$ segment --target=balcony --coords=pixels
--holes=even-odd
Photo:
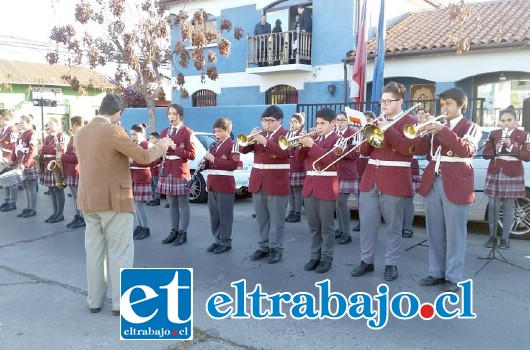
[[[247,47],[247,58],[246,73],[255,74],[267,74],[281,72],[312,72],[311,59],[311,33],[301,32],[298,29],[290,31],[248,36]]]

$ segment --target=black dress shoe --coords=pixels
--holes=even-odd
[[[328,272],[332,265],[332,262],[330,261],[320,261],[320,262],[316,268],[315,271],[318,273],[323,273]]]
[[[0,204],[0,210],[1,212],[4,208],[5,207],[9,204],[8,202],[4,202],[1,206]]]
[[[392,281],[398,278],[398,270],[396,265],[387,265],[385,266],[385,270],[384,279],[387,281]]]
[[[219,244],[215,243],[211,244],[206,250],[208,252],[213,252],[216,248],[220,246]]]
[[[91,308],[89,309],[91,313],[99,313],[101,311],[101,307],[97,307],[99,308]]]
[[[231,250],[231,246],[227,246],[219,245],[218,247],[213,250],[214,255],[215,254],[219,254],[227,252]]]
[[[373,272],[374,270],[374,265],[372,264],[367,264],[363,261],[361,261],[360,265],[356,266],[352,271],[351,274],[353,276],[362,276],[369,272]]]
[[[150,236],[150,229],[145,227],[142,227],[136,236],[133,237],[134,240],[139,240],[144,239]]]
[[[81,216],[79,216],[77,222],[70,226],[70,228],[76,228],[85,227],[86,225],[84,218]]]
[[[335,237],[335,239],[339,239],[342,235],[343,233],[338,230],[340,229],[335,229],[334,233]]]
[[[172,243],[176,239],[178,235],[178,231],[176,230],[171,230],[170,234],[163,240],[162,241],[163,244],[167,244]]]
[[[75,215],[73,220],[67,224],[65,225],[70,228],[72,225],[78,221],[79,217],[78,215]]]
[[[32,209],[28,209],[22,216],[22,218],[28,218],[36,215],[37,213],[37,211]]]
[[[47,218],[44,222],[49,223],[55,216],[55,214],[53,214]]]
[[[136,235],[140,232],[142,228],[141,226],[137,226],[133,232],[133,239],[134,239]]]
[[[291,218],[294,213],[294,211],[290,211],[288,215],[286,216],[285,221],[285,222],[289,222],[288,220]]]
[[[420,280],[420,284],[423,286],[432,286],[446,283],[446,282],[445,278],[437,278],[430,276],[427,277]]]
[[[279,251],[275,250],[271,250],[267,262],[270,264],[274,264],[279,262],[282,258],[282,253]]]
[[[16,203],[12,202],[14,203],[9,203],[5,206],[3,207],[5,208],[1,209],[2,212],[6,212],[14,210],[16,210]]]
[[[402,237],[405,238],[411,238],[413,235],[413,231],[408,229],[404,229],[403,231],[402,229]]]
[[[120,310],[112,310],[112,314],[115,316],[120,316]]]
[[[160,204],[160,200],[152,200],[150,206],[159,206]]]
[[[49,219],[49,223],[56,223],[62,221],[64,221],[64,215],[60,214],[59,215],[55,215],[50,221]]]
[[[447,281],[445,284],[444,288],[444,292],[448,292],[457,293],[459,290],[458,284]]]
[[[294,212],[294,213],[287,221],[287,222],[292,223],[300,222],[301,220],[301,214],[298,212]]]
[[[339,240],[338,239],[338,244],[342,244],[340,245],[351,243],[352,241],[351,235],[348,233],[343,233]]]
[[[165,206],[165,208],[169,208],[169,204],[168,202]]]
[[[359,223],[354,227],[353,227],[352,231],[356,232],[354,231],[360,231],[360,223]]]
[[[25,208],[21,213],[17,214],[17,217],[23,217],[23,216],[28,210],[32,210],[31,209]]]
[[[319,264],[320,260],[312,259],[309,262],[304,265],[304,270],[309,271],[314,270],[317,266]]]
[[[179,229],[177,238],[173,241],[172,245],[175,246],[179,246],[187,242],[187,232]]]
[[[250,259],[253,260],[260,260],[264,258],[269,256],[270,254],[270,252],[266,252],[258,249],[254,253],[250,255]]]

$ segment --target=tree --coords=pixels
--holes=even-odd
[[[164,65],[170,65],[177,70],[177,86],[173,88],[180,90],[182,98],[190,97],[185,88],[185,78],[179,67],[186,68],[191,59],[196,69],[201,72],[203,83],[206,75],[213,80],[219,78],[216,68],[217,54],[212,50],[208,50],[205,57],[206,45],[217,42],[219,52],[222,56],[229,57],[231,42],[222,36],[223,31],[230,32],[233,26],[229,20],[222,20],[219,30],[208,29],[203,25],[207,18],[206,12],[201,8],[190,15],[182,10],[173,21],[167,9],[161,1],[149,0],[137,0],[133,5],[130,1],[120,0],[81,0],[75,7],[75,24],[53,27],[49,38],[57,43],[55,51],[45,55],[49,64],[64,62],[72,68],[87,64],[92,68],[115,64],[114,82],[121,93],[130,87],[144,98],[148,109],[149,123],[150,130],[156,130],[155,119],[155,110],[156,98],[163,95],[160,68]],[[77,91],[90,88],[82,85],[74,75],[66,75],[62,77]],[[180,35],[171,46],[171,26],[173,22],[180,30]],[[241,27],[235,27],[234,37],[237,41],[244,35]]]

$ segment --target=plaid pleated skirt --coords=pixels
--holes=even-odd
[[[24,173],[26,177],[26,180],[37,180],[38,178],[38,174],[35,168],[36,167],[29,167],[31,168],[26,168],[24,169]]]
[[[162,194],[171,195],[189,195],[190,189],[185,185],[190,181],[183,178],[178,178],[174,177],[170,174],[166,175],[168,176],[160,177],[158,182],[157,191]]]
[[[79,176],[67,176],[66,175],[65,180],[66,185],[71,186],[78,186],[79,182]]]
[[[525,197],[525,185],[523,176],[519,176],[511,177],[506,175],[502,173],[496,174],[490,174],[488,173],[486,177],[485,190],[484,188],[485,195],[494,197],[503,198],[510,198]]]
[[[150,201],[152,198],[152,193],[151,184],[149,183],[134,183],[134,181],[132,185],[133,189],[133,195],[134,201]]]
[[[57,186],[56,183],[54,174],[50,171],[46,169],[44,169],[42,173],[40,175],[40,180],[39,182],[44,186],[53,187]]]
[[[299,187],[303,186],[305,180],[306,174],[306,172],[291,172],[290,175],[290,186],[295,187]]]
[[[344,180],[340,179],[339,184],[339,193],[346,193],[355,194],[359,192],[359,181],[358,179],[354,180]]]

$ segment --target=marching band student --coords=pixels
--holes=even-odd
[[[152,179],[151,185],[152,195],[152,200],[146,203],[147,205],[152,206],[156,206],[160,205],[160,194],[157,189],[158,185],[159,174],[161,162],[161,157],[150,164],[150,167]],[[149,136],[149,142],[151,146],[157,143],[160,139],[160,135],[156,132],[152,132]]]
[[[254,151],[254,165],[251,171],[248,190],[252,193],[253,204],[260,231],[259,249],[249,256],[251,260],[260,260],[268,256],[268,264],[278,263],[282,259],[285,221],[285,213],[287,205],[289,192],[289,149],[282,150],[278,144],[278,137],[287,135],[287,130],[282,127],[283,111],[276,105],[271,105],[262,113],[261,120],[263,130],[254,129],[252,133],[254,142],[246,146],[240,146],[240,151],[245,154]]]
[[[183,124],[184,114],[184,108],[179,104],[171,104],[168,108],[168,119],[171,126],[161,131],[161,138],[168,136],[174,142],[174,146],[170,147],[160,169],[158,189],[161,194],[166,194],[170,210],[171,225],[172,227],[170,234],[161,242],[164,244],[171,244],[177,246],[184,244],[187,240],[187,229],[189,225],[190,217],[190,210],[188,198],[189,192],[189,188],[186,186],[191,177],[188,160],[195,160],[195,147],[192,141],[192,130],[188,128]]]
[[[133,240],[139,240],[144,239],[150,236],[149,222],[146,207],[146,201],[150,200],[152,196],[151,189],[151,173],[150,166],[141,164],[131,159],[130,167],[133,191],[133,195],[135,208],[135,214],[134,218],[136,222],[136,227],[133,233]],[[145,130],[148,125],[142,124],[135,124],[131,127],[130,134],[132,140],[144,149],[149,149],[149,144],[145,137]]]
[[[16,141],[18,136],[18,132],[12,124],[13,117],[10,111],[5,109],[0,109],[0,164],[4,170],[2,171],[8,171],[10,170],[8,165],[12,154],[14,150]],[[0,207],[0,211],[3,212],[11,211],[16,209],[16,204],[19,184],[17,183],[10,186],[4,186],[5,202]]]
[[[330,166],[326,171],[319,172],[314,170],[308,170],[302,191],[309,229],[312,237],[310,261],[304,265],[304,270],[309,271],[314,270],[319,273],[325,273],[332,267],[333,253],[335,243],[333,218],[337,199],[339,195],[339,179],[337,175],[337,164]],[[320,136],[316,141],[309,137],[305,137],[299,140],[303,148],[299,148],[295,151],[297,159],[306,161],[306,168],[314,169],[313,165],[322,156],[327,155],[315,165],[317,170],[323,169],[338,158],[339,151],[330,151],[337,146],[342,149],[344,145],[337,142],[343,138],[334,132],[336,114],[331,108],[323,108],[316,113],[316,126]]]
[[[361,243],[361,263],[352,270],[352,276],[361,276],[374,270],[374,261],[376,242],[381,222],[381,214],[386,224],[386,240],[385,269],[384,278],[388,281],[395,280],[398,276],[397,264],[401,253],[402,241],[402,223],[406,198],[412,196],[411,169],[412,154],[411,141],[405,138],[403,134],[403,126],[407,124],[413,124],[415,120],[411,115],[403,116],[398,122],[392,121],[401,111],[406,89],[401,83],[391,82],[384,87],[380,103],[382,110],[385,114],[386,118],[381,125],[392,122],[392,126],[385,131],[383,144],[382,148],[376,148],[366,142],[360,147],[361,154],[370,157],[369,161],[360,183],[359,216],[362,224],[360,233]]]
[[[406,199],[404,215],[403,219],[402,238],[410,238],[413,236],[413,232],[412,227],[415,215],[414,202],[414,195],[419,188],[419,182],[421,179],[419,176],[419,165],[416,154],[413,157],[411,164],[412,181],[413,189],[413,196]],[[418,120],[417,114],[413,111],[411,111],[410,114]],[[420,121],[416,120],[416,123]]]
[[[42,147],[43,167],[40,179],[42,185],[47,186],[50,193],[53,207],[53,214],[44,221],[47,223],[56,223],[64,220],[63,211],[64,213],[65,197],[64,188],[59,184],[57,182],[53,172],[48,169],[48,164],[53,160],[55,160],[58,167],[62,156],[67,147],[68,141],[68,136],[60,130],[60,122],[57,118],[53,117],[48,120],[47,126],[49,135],[45,137]],[[59,171],[63,171],[59,167]]]
[[[357,195],[359,190],[357,162],[359,155],[358,151],[353,151],[339,161],[337,165],[337,171],[339,179],[339,193],[336,205],[337,220],[339,233],[334,237],[338,239],[338,244],[346,244],[353,241],[349,232],[350,228],[351,215],[348,203],[348,199],[351,194]],[[337,114],[336,120],[337,132],[340,136],[345,138],[349,137],[360,130],[351,124],[350,125],[346,112],[342,111]]]
[[[11,163],[23,170],[26,177],[22,182],[22,185],[26,193],[26,208],[16,217],[28,218],[36,215],[37,188],[36,185],[38,177],[35,167],[35,162],[34,158],[37,152],[37,134],[33,127],[33,120],[30,116],[24,115],[20,117],[19,124],[20,131],[16,143],[15,150],[11,155]]]
[[[445,283],[444,290],[448,292],[454,292],[458,291],[457,283],[463,280],[466,245],[469,204],[474,202],[474,177],[472,163],[472,159],[477,149],[477,145],[481,137],[481,129],[470,120],[464,118],[463,113],[467,106],[467,96],[461,88],[451,88],[439,94],[441,111],[445,116],[446,124],[435,122],[427,124],[418,131],[430,133],[422,137],[417,137],[414,141],[417,155],[430,154],[430,161],[422,176],[419,192],[424,198],[426,225],[429,242],[429,276],[420,280],[420,284],[424,286],[431,286]]]
[[[74,140],[75,134],[82,126],[87,124],[86,120],[80,116],[71,117],[71,126],[70,128],[71,136],[65,152],[61,157],[64,168],[65,181],[69,188],[73,198],[75,214],[74,219],[65,226],[72,228],[77,228],[86,226],[82,212],[77,207],[77,196],[79,180],[79,174],[78,161],[74,147]]]
[[[305,162],[295,158],[295,150],[291,148],[290,152],[290,190],[288,202],[289,213],[285,219],[285,221],[291,223],[300,222],[301,218],[301,211],[303,203],[302,190],[306,174],[306,169]],[[305,117],[305,112],[297,112],[290,118],[290,128],[291,132],[288,134],[288,138],[299,136],[301,131],[304,129]]]
[[[231,250],[233,218],[233,212],[235,197],[235,180],[232,172],[237,169],[240,158],[239,147],[230,137],[232,126],[231,120],[227,118],[220,118],[215,121],[213,127],[217,142],[210,152],[206,153],[205,158],[204,168],[210,170],[207,178],[208,204],[212,234],[214,237],[214,243],[207,248],[207,251],[216,254],[220,254]]]
[[[359,158],[357,159],[358,179],[358,183],[362,182],[361,181],[362,176],[365,170],[368,163],[369,157],[370,156],[365,156],[359,153]],[[376,119],[376,115],[373,112],[369,111],[364,112],[367,124],[372,124],[375,119]],[[359,223],[355,226],[353,227],[352,231],[357,232],[355,231],[360,231],[361,224],[360,223],[360,217],[359,219]],[[359,204],[359,197],[360,193],[358,190],[357,195],[357,201]]]
[[[511,105],[501,111],[499,120],[502,129],[491,131],[483,153],[484,159],[491,159],[488,168],[484,192],[489,197],[488,216],[490,236],[485,246],[491,248],[497,245],[496,231],[502,200],[503,220],[503,232],[500,240],[499,249],[510,249],[509,237],[514,218],[514,212],[515,198],[525,196],[524,168],[521,161],[530,161],[530,145],[529,135],[523,130],[517,128],[518,120],[514,107]]]

